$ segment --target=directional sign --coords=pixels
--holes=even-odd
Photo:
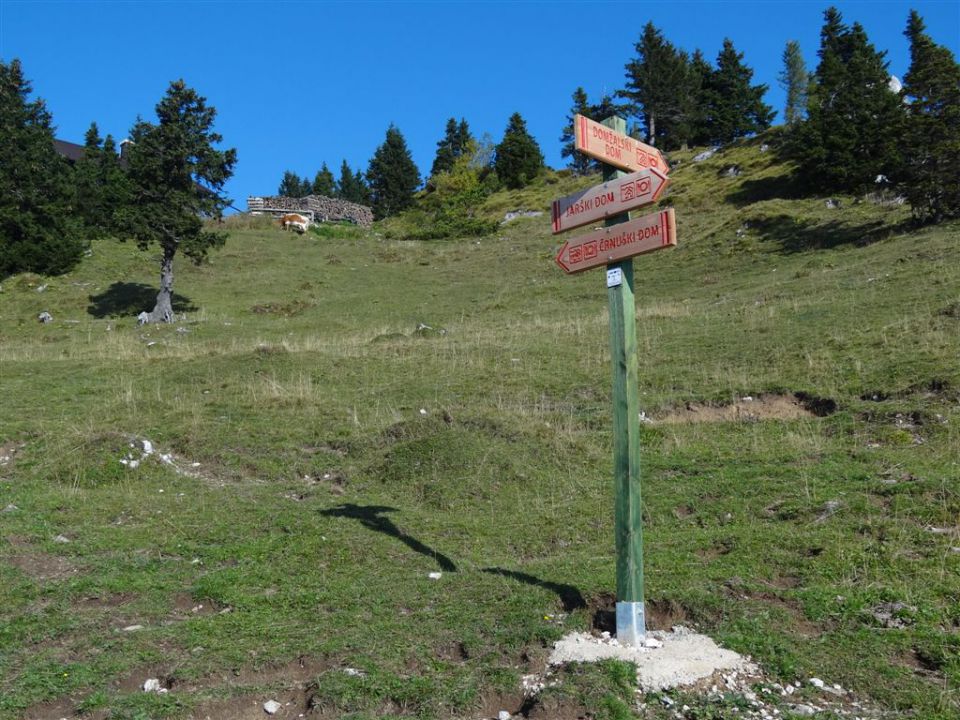
[[[637,255],[676,245],[676,227],[673,207],[666,210],[613,226],[597,230],[564,243],[556,258],[557,264],[566,272],[570,274],[616,262]]]
[[[582,115],[575,115],[574,121],[576,149],[601,161],[622,169],[634,171],[649,167],[660,170],[664,174],[669,174],[669,168],[659,150],[613,130]]]
[[[572,194],[554,201],[552,208],[553,233],[557,233],[577,227],[654,202],[659,199],[669,180],[660,170],[649,168],[613,180],[587,190]]]

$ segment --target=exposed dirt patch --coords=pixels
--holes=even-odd
[[[347,483],[347,479],[344,473],[337,469],[329,469],[312,475],[306,476],[305,480],[311,486],[316,486],[324,488],[333,495],[342,495],[345,491]]]
[[[204,689],[228,687],[245,687],[275,685],[298,686],[311,682],[322,673],[338,666],[338,662],[331,659],[322,659],[300,656],[294,660],[286,663],[253,667],[247,667],[219,672],[208,675],[199,680],[182,685],[183,689],[190,691]]]
[[[128,592],[121,593],[109,593],[97,596],[87,596],[79,599],[74,603],[77,607],[87,610],[114,609],[122,606],[134,601],[137,597],[136,593]]]
[[[263,706],[266,701],[273,700],[281,704],[281,708],[271,717],[278,718],[296,718],[306,716],[314,720],[332,718],[336,715],[327,715],[319,708],[313,708],[310,695],[304,689],[293,689],[270,693],[260,693],[207,702],[198,705],[188,716],[192,720],[261,720],[269,716],[265,713]]]
[[[210,600],[197,601],[188,592],[181,592],[174,595],[174,603],[172,615],[179,619],[196,616],[202,616],[214,614],[219,611],[220,608]]]
[[[467,661],[470,656],[466,646],[461,642],[454,642],[439,647],[434,650],[435,656],[441,659],[452,662],[459,663]]]
[[[6,442],[0,443],[0,468],[11,465],[15,460],[16,455],[25,447],[25,443],[10,441]]]
[[[836,402],[830,399],[813,397],[804,393],[797,393],[793,395],[767,394],[754,397],[744,397],[733,403],[719,405],[688,403],[684,406],[655,416],[655,422],[667,424],[709,422],[752,422],[764,420],[787,420],[826,416],[836,411],[837,407]]]
[[[60,580],[78,572],[78,570],[72,561],[66,558],[41,552],[31,552],[9,556],[1,560],[16,568],[27,575],[32,579],[39,582],[46,582]]]
[[[67,698],[36,704],[27,709],[22,716],[22,720],[58,720],[62,719],[72,720],[81,716],[75,713],[76,702],[72,699]],[[104,709],[82,714],[83,720],[105,720],[109,715],[109,711]]]
[[[646,599],[644,609],[647,630],[656,630],[669,631],[676,625],[692,625],[697,623],[697,614],[677,601],[670,599]],[[599,632],[608,632],[612,635],[616,635],[616,601],[614,593],[603,593],[591,599],[587,604],[593,615],[593,629]]]

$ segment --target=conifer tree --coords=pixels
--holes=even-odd
[[[455,153],[454,146],[456,142],[457,128],[457,121],[452,117],[447,120],[444,138],[437,143],[437,152],[431,170],[431,176],[435,176],[443,172],[449,172],[452,168],[455,161]]]
[[[219,218],[229,201],[219,194],[225,182],[231,177],[236,160],[235,149],[220,150],[215,147],[223,138],[212,129],[217,111],[181,79],[172,83],[156,107],[157,123],[138,121],[130,132],[133,145],[129,155],[128,175],[131,187],[131,200],[124,209],[122,222],[142,250],[156,244],[162,249],[160,289],[154,309],[147,316],[147,322],[172,322],[173,261],[178,250],[199,265],[211,250],[225,244],[226,234],[204,230],[204,218]]]
[[[682,85],[687,72],[687,60],[685,55],[677,50],[652,23],[648,22],[635,46],[637,56],[626,64],[626,87],[617,94],[630,102],[632,112],[641,119],[646,132],[646,142],[655,146],[661,137],[669,136],[669,124],[680,119],[682,112],[681,103],[675,90]]]
[[[470,131],[469,126],[465,118],[461,118],[457,128],[454,145],[456,157],[458,158],[471,153],[476,149],[477,142]]]
[[[494,166],[498,177],[508,188],[515,189],[523,187],[536,177],[544,165],[543,156],[539,146],[533,137],[528,133],[525,122],[519,113],[514,113],[510,118],[503,138],[496,148],[496,155]]]
[[[335,196],[336,192],[336,186],[334,176],[327,166],[326,162],[323,162],[321,169],[316,174],[308,194],[312,194],[331,198]]]
[[[364,174],[359,169],[355,172],[354,179],[354,185],[356,196],[355,202],[362,205],[371,206],[372,202],[371,191]]]
[[[351,202],[358,202],[357,198],[357,191],[355,185],[355,176],[353,172],[345,159],[341,163],[339,179],[336,184],[336,197]]]
[[[820,59],[808,96],[807,119],[796,125],[788,147],[798,162],[798,174],[807,184],[821,191],[857,191],[872,186],[876,177],[881,174],[895,181],[900,164],[898,139],[903,127],[904,113],[899,96],[890,91],[885,52],[878,52],[869,41],[863,28],[857,23],[850,27],[846,26],[839,11],[831,7],[824,14],[825,21],[821,33]]]
[[[126,173],[122,169],[114,140],[110,135],[101,141],[96,123],[92,123],[85,136],[84,153],[74,166],[74,184],[77,211],[91,237],[102,237],[117,233],[117,216],[128,201],[129,189]]]
[[[667,140],[666,149],[677,148],[686,149],[691,144],[704,144],[710,141],[710,133],[707,124],[708,110],[705,96],[713,71],[712,67],[698,48],[686,63],[683,78],[677,89],[678,111]],[[685,60],[687,55],[681,53]]]
[[[786,93],[784,120],[787,125],[793,125],[803,119],[807,101],[807,92],[810,80],[800,48],[799,42],[790,39],[786,45],[782,56],[784,67],[778,78],[779,84]]]
[[[376,151],[369,164],[367,175],[375,218],[380,219],[399,213],[413,204],[414,194],[420,183],[420,174],[400,130],[391,124],[386,132],[385,141]]]
[[[595,120],[586,92],[582,87],[577,87],[572,96],[572,106],[570,112],[566,118],[567,123],[564,127],[560,140],[562,144],[561,157],[569,158],[568,165],[574,175],[579,176],[587,175],[596,171],[596,163],[591,157],[576,150],[575,141],[575,116],[579,114]]]
[[[446,172],[450,172],[459,158],[475,149],[475,142],[470,132],[466,120],[462,118],[459,123],[452,117],[447,120],[444,138],[437,143],[437,152],[431,170],[431,177]]]
[[[743,53],[737,52],[731,40],[726,38],[717,58],[717,67],[708,78],[705,94],[707,108],[707,131],[712,142],[727,143],[744,136],[761,131],[769,127],[775,112],[761,100],[768,87],[764,84],[754,86],[750,84],[754,71],[742,63]]]
[[[911,11],[905,33],[910,42],[910,67],[904,78],[902,93],[909,100],[903,140],[906,147],[903,183],[904,192],[917,219],[925,222],[960,217],[960,66],[948,48],[936,44],[926,32],[922,17],[915,11]]]
[[[310,194],[313,185],[304,179],[303,180],[294,172],[288,170],[284,172],[282,180],[278,189],[278,195],[293,198],[300,198]]]
[[[66,162],[55,150],[51,116],[41,99],[29,100],[31,86],[24,76],[20,60],[14,59],[8,64],[0,61],[0,277],[23,271],[57,275],[76,265],[88,244],[74,212],[70,170]]]

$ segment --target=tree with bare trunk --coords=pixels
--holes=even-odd
[[[128,176],[131,184],[131,200],[119,215],[125,235],[133,237],[142,250],[157,244],[162,251],[160,289],[154,309],[140,316],[147,322],[173,322],[173,260],[178,250],[199,265],[211,250],[225,244],[226,234],[205,230],[204,220],[220,217],[229,200],[219,195],[225,182],[231,177],[236,160],[236,149],[219,150],[215,147],[223,138],[212,130],[217,111],[180,79],[171,83],[164,97],[156,106],[157,122],[137,121],[131,132],[132,145],[129,156]]]

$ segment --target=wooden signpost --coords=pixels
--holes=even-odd
[[[576,149],[604,162],[604,185],[554,202],[553,229],[556,233],[605,218],[605,227],[565,242],[555,260],[566,273],[574,273],[605,265],[607,269],[611,356],[613,373],[613,408],[616,568],[617,591],[616,614],[617,638],[622,645],[641,646],[646,635],[643,584],[637,341],[632,257],[676,245],[676,227],[673,207],[631,221],[628,210],[656,201],[666,186],[669,169],[660,152],[625,135],[625,120],[614,116],[600,124],[579,115],[575,117]],[[638,171],[628,176],[616,168]],[[633,190],[620,191],[632,184]]]
[[[555,200],[552,205],[553,232],[557,233],[585,225],[657,201],[669,182],[665,174],[655,169],[644,169],[610,182]]]
[[[655,168],[665,174],[669,174],[669,168],[663,157],[656,148],[625,135],[625,122],[621,124],[621,131],[617,131],[604,124],[596,122],[579,114],[574,116],[575,140],[576,149],[607,164],[621,169],[634,171],[646,168]]]

